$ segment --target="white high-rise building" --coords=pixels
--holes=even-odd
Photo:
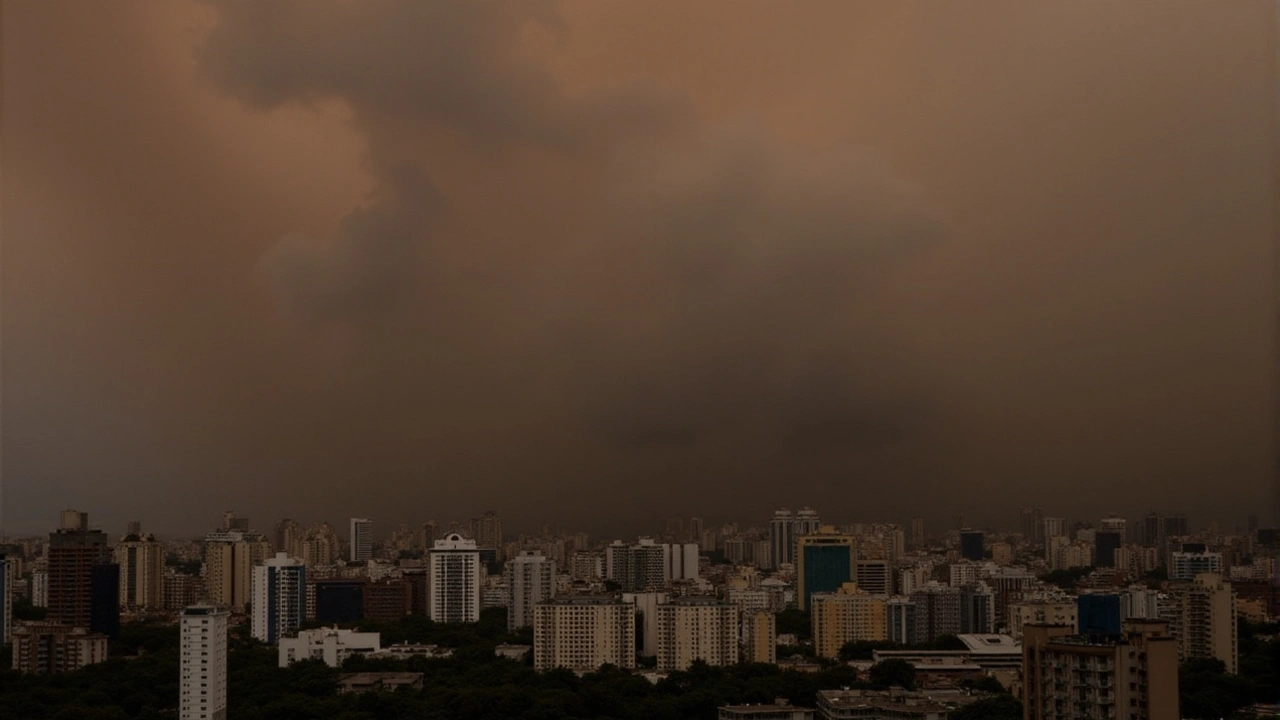
[[[479,552],[475,541],[463,538],[461,534],[453,533],[435,542],[430,552],[430,572],[428,598],[428,611],[431,621],[447,623],[463,623],[478,622],[481,608],[481,593],[482,571]]]
[[[777,568],[784,564],[792,562],[792,532],[795,516],[789,509],[783,508],[776,511],[770,523],[770,550],[769,567]]]
[[[210,605],[196,605],[184,609],[181,616],[181,655],[179,720],[227,720],[227,646],[228,612]]]
[[[634,606],[612,597],[596,596],[564,596],[537,604],[535,609],[534,632],[534,667],[538,672],[562,667],[576,671],[593,671],[606,664],[624,668],[634,668],[636,663],[636,614]]]
[[[701,660],[712,666],[726,666],[736,664],[739,659],[738,611],[736,607],[712,597],[682,597],[657,607],[657,668],[662,671],[685,671],[697,660]]]
[[[282,638],[295,636],[306,615],[306,570],[302,561],[290,557],[285,553],[277,553],[275,557],[265,561],[263,565],[253,568],[252,591],[252,637],[266,643],[275,644]]]
[[[372,557],[373,537],[372,521],[365,518],[351,518],[349,534],[349,560],[356,562],[366,562]]]
[[[1191,581],[1198,575],[1203,573],[1222,574],[1222,553],[1210,552],[1175,552],[1171,554],[1172,564],[1169,573],[1169,580]]]
[[[532,625],[536,603],[553,598],[555,593],[556,566],[555,561],[542,555],[541,551],[522,551],[519,555],[508,562],[505,568],[506,583],[508,595],[508,630],[514,630]]]
[[[49,576],[47,568],[41,567],[37,567],[32,572],[32,602],[33,606],[43,608],[48,606],[49,587]]]
[[[664,573],[666,582],[697,579],[699,575],[699,545],[695,543],[684,543],[682,544],[670,544],[664,545]]]

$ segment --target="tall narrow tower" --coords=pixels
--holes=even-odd
[[[209,605],[196,605],[184,609],[181,618],[181,660],[179,720],[226,720],[227,660],[228,611]]]

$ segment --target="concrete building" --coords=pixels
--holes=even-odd
[[[667,583],[678,581],[699,579],[699,561],[700,555],[698,543],[676,543],[663,545],[664,551],[664,578]]]
[[[362,585],[362,619],[372,623],[394,623],[413,613],[413,585],[403,578],[390,578],[376,582],[367,582]]]
[[[0,645],[7,644],[11,641],[12,629],[12,606],[13,586],[16,573],[16,561],[11,561],[6,557],[0,554]]]
[[[776,511],[770,523],[769,550],[769,558],[764,563],[760,557],[756,559],[757,566],[777,568],[785,564],[793,564],[797,562],[795,554],[797,540],[801,537],[819,532],[821,523],[818,513],[810,508],[806,507],[794,513],[785,507]]]
[[[519,555],[508,561],[505,568],[508,616],[508,630],[514,630],[532,625],[535,604],[555,597],[556,562],[537,551],[522,551]]]
[[[114,550],[115,563],[120,568],[120,580],[119,605],[131,609],[158,609],[163,607],[164,551],[159,541],[152,534],[131,534],[122,537]]]
[[[183,610],[180,622],[181,648],[179,720],[226,720],[228,615],[226,610],[209,605],[194,605]]]
[[[636,614],[633,605],[608,596],[565,596],[539,603],[535,606],[534,623],[534,666],[539,672],[561,667],[580,672],[593,671],[606,664],[624,668],[634,668],[636,653]]]
[[[88,530],[88,514],[71,510],[62,512],[63,527],[50,534],[47,551],[49,584],[47,616],[49,620],[63,622],[75,627],[91,629],[91,620],[93,600],[109,590],[101,586],[101,577],[99,573],[99,587],[94,588],[94,567],[111,563],[111,555],[106,534],[97,530]],[[118,597],[113,600],[118,604]]]
[[[28,674],[54,674],[78,670],[89,665],[105,661],[108,653],[108,638],[100,633],[92,633],[82,627],[74,628],[64,623],[54,622],[29,622],[17,624],[11,632],[12,652],[12,669]]]
[[[1224,581],[1220,575],[1209,573],[1198,574],[1191,583],[1172,588],[1170,592],[1171,605],[1170,609],[1171,633],[1177,640],[1178,658],[1183,661],[1195,658],[1216,658],[1224,663],[1228,673],[1235,674],[1238,668],[1237,610],[1234,591],[1230,583]]]
[[[746,662],[777,664],[777,646],[776,615],[766,610],[757,610],[747,613],[741,613],[742,641],[743,648],[741,660]]]
[[[669,602],[670,594],[663,592],[642,592],[640,593],[623,593],[621,597],[623,602],[633,605],[635,609],[637,634],[637,651],[640,656],[647,657],[655,657],[658,651],[657,606]]]
[[[686,671],[697,659],[713,666],[725,666],[737,664],[739,657],[738,616],[736,607],[712,597],[679,597],[657,607],[657,668],[661,671]]]
[[[285,553],[277,553],[275,557],[254,568],[252,576],[252,610],[251,633],[254,638],[269,644],[275,644],[282,638],[294,636],[304,620],[306,611],[306,569],[300,560],[288,557]]]
[[[846,583],[856,581],[856,537],[836,533],[832,528],[824,528],[820,532],[799,537],[796,541],[796,601],[798,609],[807,611],[810,597],[815,593],[829,593],[837,591]]]
[[[811,596],[812,632],[815,652],[821,657],[836,659],[842,646],[851,641],[883,641],[888,639],[888,623],[886,598],[862,592],[854,583],[847,583],[835,593],[817,593]]]
[[[372,558],[373,550],[373,529],[372,520],[365,518],[350,518],[349,523],[349,539],[348,556],[350,561],[360,563],[366,562]]]
[[[32,584],[32,595],[31,599],[32,605],[36,607],[47,608],[49,603],[49,575],[47,567],[37,567],[32,570],[31,578]]]
[[[911,594],[909,598],[916,608],[916,638],[914,642],[918,644],[931,642],[944,635],[959,635],[962,631],[962,590],[931,582]]]
[[[629,545],[617,540],[606,548],[605,579],[616,583],[623,592],[642,592],[663,590],[673,578],[672,571],[685,572],[686,558],[682,550],[673,555],[672,547],[685,548],[681,545],[674,546],[656,543],[652,538],[640,538],[638,543]],[[693,576],[697,578],[697,546],[692,544],[693,554],[691,559]]]
[[[960,531],[960,552],[962,558],[970,561],[979,562],[983,560],[985,555],[985,537],[983,532],[978,530],[965,529]]]
[[[1021,639],[1024,627],[1030,625],[1059,625],[1068,626],[1074,630],[1077,626],[1078,606],[1076,602],[1062,600],[1060,601],[1027,601],[1014,603],[1009,606],[1009,635],[1015,639]]]
[[[1171,557],[1171,565],[1169,569],[1169,579],[1173,581],[1191,581],[1198,575],[1202,573],[1222,574],[1222,554],[1213,552],[1172,552]]]
[[[428,611],[431,620],[444,623],[470,623],[479,621],[481,605],[481,589],[483,569],[480,562],[480,553],[474,540],[465,539],[459,533],[452,533],[435,542],[429,553],[430,567],[428,598]]]
[[[215,605],[228,608],[232,613],[241,613],[245,611],[252,599],[252,585],[253,569],[270,557],[271,547],[269,542],[260,535],[240,530],[223,530],[208,534],[205,539],[205,584],[210,602]]]
[[[503,533],[501,517],[494,511],[490,510],[485,512],[482,516],[471,521],[472,533],[473,537],[476,541],[478,547],[496,550],[495,558],[499,560],[503,560]]]
[[[278,652],[278,665],[282,668],[301,660],[321,660],[330,667],[339,668],[350,656],[376,653],[381,649],[379,633],[358,632],[334,627],[300,631],[295,638],[282,638],[279,643]]]
[[[1177,644],[1163,621],[1134,621],[1125,622],[1122,636],[1076,636],[1072,627],[1064,625],[1029,625],[1023,628],[1023,683],[1024,717],[1028,720],[1075,720],[1079,718],[1127,718],[1131,720],[1179,720]]]
[[[868,593],[875,595],[892,595],[894,591],[893,574],[891,564],[886,560],[857,560],[855,566],[855,579],[859,588]]]
[[[818,692],[816,716],[819,720],[946,720],[949,713],[969,703],[976,701],[977,697],[953,691],[908,691],[901,688],[892,688],[886,691],[854,689],[822,690]]]
[[[926,543],[925,524],[923,518],[912,518],[910,522],[910,546],[912,550],[920,551],[926,549]]]

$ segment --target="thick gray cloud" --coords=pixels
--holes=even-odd
[[[11,529],[45,530],[61,506],[81,506],[112,528],[135,516],[165,533],[201,529],[229,506],[258,520],[372,515],[381,523],[461,518],[492,506],[523,527],[541,520],[627,533],[672,512],[752,521],[776,505],[812,504],[834,521],[917,515],[1003,522],[1025,501],[1074,517],[1158,509],[1232,521],[1271,495],[1275,69],[1274,6],[1266,2],[1123,4],[756,2],[222,2],[4,3],[4,518]]]

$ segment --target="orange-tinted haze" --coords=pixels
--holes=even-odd
[[[1159,510],[1234,523],[1274,502],[1272,393],[1276,35],[1274,3],[770,2],[311,2],[13,2],[3,3],[3,520],[9,531],[42,532],[63,506],[84,509],[110,529],[133,517],[162,532],[200,532],[231,507],[264,526],[278,518],[374,517],[382,524],[457,519],[495,508],[517,526],[545,522],[628,533],[671,513],[755,522],[776,506],[810,504],[835,521],[965,516],[1004,525],[1023,503],[1075,518]]]

